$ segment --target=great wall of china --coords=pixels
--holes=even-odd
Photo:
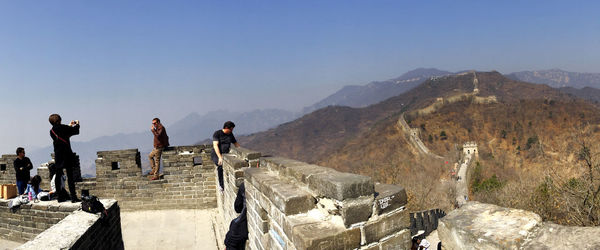
[[[122,245],[119,212],[125,210],[180,208],[185,209],[217,208],[219,218],[226,223],[237,216],[232,206],[239,185],[245,182],[247,199],[249,236],[248,249],[406,249],[410,248],[411,224],[425,224],[417,217],[434,216],[430,213],[418,213],[414,217],[404,208],[407,203],[405,190],[399,186],[373,183],[370,177],[340,172],[327,168],[280,157],[263,156],[259,153],[241,148],[224,156],[225,189],[222,193],[216,190],[214,165],[209,159],[211,146],[194,146],[174,147],[164,153],[164,180],[150,182],[142,175],[139,159],[139,152],[135,149],[98,152],[96,179],[83,179],[77,186],[101,197],[109,213],[108,223],[101,221],[98,215],[78,211],[78,204],[41,202],[25,205],[14,213],[7,208],[8,200],[0,200],[0,237],[28,241],[18,249],[88,249],[92,248],[119,249]],[[539,216],[532,212],[467,201],[462,207],[450,212],[438,221],[426,223],[429,228],[436,226],[445,249],[502,249],[559,248],[574,247],[588,249],[600,246],[600,239],[591,236],[600,234],[600,228],[567,227],[541,221]],[[2,183],[15,173],[6,168],[1,174]],[[48,239],[61,235],[61,241],[48,246]],[[217,235],[224,235],[227,227],[217,228]],[[5,164],[13,157],[5,155],[0,163]]]
[[[217,241],[221,242],[228,228],[223,225],[239,215],[232,209],[238,188],[243,182],[245,186],[249,236],[247,249],[410,249],[411,236],[422,230],[427,234],[436,230],[444,249],[600,249],[600,227],[568,227],[542,221],[539,215],[527,211],[468,201],[467,170],[473,156],[477,157],[477,145],[468,142],[463,147],[463,158],[460,164],[457,198],[459,208],[446,213],[437,209],[412,213],[406,209],[407,197],[404,188],[394,185],[374,183],[370,177],[336,171],[332,169],[280,157],[263,156],[258,152],[236,147],[232,152],[224,155],[225,191],[221,192],[216,189],[216,169],[210,158],[211,145],[179,146],[170,148],[163,153],[163,179],[151,182],[142,174],[140,154],[137,149],[102,151],[97,153],[95,178],[77,179],[77,191],[86,190],[100,198],[107,209],[107,218],[81,211],[79,204],[48,202],[30,203],[13,212],[8,207],[8,200],[0,200],[0,239],[26,242],[17,249],[124,249],[120,211],[176,209],[214,209],[218,212],[213,225]],[[0,184],[12,184],[15,174],[11,163],[17,155],[1,155],[0,160]],[[435,157],[423,144],[401,115],[398,125],[410,138],[417,151]],[[496,100],[489,96],[477,102],[477,79],[474,72],[474,93],[464,94],[477,103]],[[48,175],[48,168],[39,167],[36,172],[45,179]],[[465,96],[440,100],[442,104],[448,102],[462,100]],[[434,104],[422,112],[432,112],[441,107]]]

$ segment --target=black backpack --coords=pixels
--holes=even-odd
[[[82,199],[81,205],[83,211],[91,213],[96,213],[101,212],[106,213],[104,206],[98,199],[96,196],[83,196]]]

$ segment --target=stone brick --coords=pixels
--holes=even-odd
[[[527,238],[531,237],[542,220],[540,216],[532,212],[518,209],[505,208],[490,204],[485,204],[477,202],[468,202],[460,208],[450,212],[443,218],[439,220],[438,229],[438,235],[444,246],[450,249],[519,249]]]
[[[341,201],[348,198],[357,198],[361,196],[366,196],[373,195],[374,191],[374,184],[370,177],[347,173],[331,172],[325,175],[312,175],[308,177],[308,181],[309,187],[320,195],[330,198],[333,198]]]
[[[396,185],[384,184],[375,184],[375,195],[376,193],[375,202],[377,214],[385,213],[396,209],[406,205],[407,203],[407,196],[406,192],[404,188]]]
[[[410,230],[403,230],[390,237],[383,240],[380,245],[381,245],[381,250],[391,250],[406,249],[410,249],[411,245],[411,239]],[[433,249],[438,246],[431,246],[430,249]]]
[[[321,222],[319,223],[314,223],[301,225],[293,228],[293,232],[292,241],[297,249],[305,249],[309,250],[316,249],[322,250],[329,249],[352,249],[360,247],[361,239],[360,228],[347,229],[342,226],[337,226],[329,222]]]
[[[361,197],[354,199],[348,199],[342,202],[342,206],[340,209],[340,211],[344,221],[344,224],[348,227],[353,224],[361,222],[367,221],[372,214],[373,210],[373,197]]]
[[[231,167],[235,170],[240,169],[244,167],[248,167],[248,165],[246,161],[237,156],[233,154],[223,154],[223,156],[224,164],[225,164]]]
[[[523,244],[522,249],[600,249],[600,227],[585,227],[563,226],[548,222],[546,222],[536,231],[534,236]]]
[[[409,228],[410,224],[409,213],[405,210],[398,210],[390,214],[385,214],[376,219],[377,220],[367,222],[364,226],[364,232],[367,245],[373,242],[376,242],[385,237],[391,235],[395,233]]]
[[[244,148],[233,147],[232,149],[231,147],[231,152],[239,156],[243,159],[247,161],[258,159],[261,157],[261,153],[256,151],[254,151]]]
[[[308,193],[294,185],[282,181],[275,175],[270,174],[267,170],[260,168],[247,168],[245,172],[253,186],[258,188],[274,205],[287,215],[296,214],[301,212],[305,212],[313,208],[316,202],[314,198]]]

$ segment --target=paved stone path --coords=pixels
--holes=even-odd
[[[121,219],[125,249],[191,249],[218,250],[212,221],[217,213],[215,210],[155,210],[153,211],[121,212]]]
[[[442,157],[431,152],[424,144],[420,139],[418,136],[414,135],[411,131],[412,130],[408,124],[407,123],[404,117],[404,113],[402,113],[399,118],[397,124],[402,130],[404,133],[408,135],[410,139],[409,141],[413,147],[417,149],[421,154],[428,155],[435,158],[441,159]]]
[[[0,239],[0,250],[9,250],[14,249],[22,245],[23,243],[11,241],[3,239]]]
[[[464,158],[464,162],[461,163],[459,170],[457,175],[459,179],[457,182],[456,189],[456,200],[458,204],[459,208],[460,207],[465,204],[468,200],[468,189],[467,170],[469,163],[470,165],[471,158],[471,154],[465,154]]]

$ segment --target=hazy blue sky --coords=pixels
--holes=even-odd
[[[584,72],[600,72],[600,7],[597,2],[571,1],[529,1],[493,3],[489,1],[153,1],[0,1],[0,101],[2,122],[0,126],[0,153],[11,153],[19,145],[31,148],[50,144],[48,115],[55,112],[61,114],[64,120],[80,119],[83,133],[75,140],[87,140],[103,135],[147,130],[152,117],[159,116],[167,125],[192,112],[204,113],[216,109],[247,110],[258,108],[278,108],[298,110],[332,94],[342,86],[392,78],[417,67],[432,67],[454,71],[467,69],[490,70],[495,69],[503,73],[524,70],[556,68]]]

